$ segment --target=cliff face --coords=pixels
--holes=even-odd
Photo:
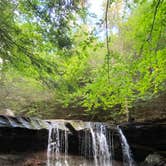
[[[135,105],[132,110],[132,115],[135,120],[138,121],[152,120],[157,119],[165,119],[166,117],[166,93],[161,93],[163,94],[157,95],[159,96],[150,100],[144,101],[138,101]]]

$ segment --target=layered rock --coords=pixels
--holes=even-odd
[[[4,116],[0,115],[0,152],[4,152],[9,153],[13,152],[40,151],[44,151],[47,149],[48,139],[48,129],[50,123],[57,122],[60,120],[45,120],[45,121],[33,118],[17,117]],[[166,158],[166,121],[165,120],[161,121],[152,122],[136,123],[125,123],[120,125],[121,128],[124,134],[125,135],[130,146],[135,160],[138,161],[144,161],[146,157],[150,154],[157,153],[162,156]],[[87,127],[83,121],[63,121],[62,125],[59,125],[59,129],[63,134],[66,130],[68,134],[68,141],[69,145],[68,152],[70,154],[80,155],[80,143],[82,139],[85,139],[85,136],[90,135],[90,131]],[[107,130],[111,135],[111,139],[113,142],[113,148],[114,152],[113,155],[114,159],[118,160],[122,160],[122,155],[121,142],[118,131],[116,126],[111,126],[107,125]]]
[[[33,118],[17,117],[8,116],[0,115],[0,152],[4,152],[8,153],[13,152],[17,152],[34,151],[43,150],[47,148],[47,142],[48,132],[47,127],[48,129],[48,123],[44,121],[37,119]]]

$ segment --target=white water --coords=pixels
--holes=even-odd
[[[128,143],[125,136],[124,135],[120,127],[118,126],[117,128],[120,135],[121,141],[122,150],[123,154],[123,165],[126,166],[135,166],[134,161],[132,157],[131,151]]]
[[[67,158],[68,154],[68,135],[66,130],[65,133],[65,134],[60,133],[59,127],[60,123],[59,125],[56,121],[56,123],[51,123],[49,127],[48,145],[47,150],[47,166],[68,166]],[[64,149],[64,159],[63,159],[61,154]]]
[[[92,148],[93,156],[95,163],[96,166],[112,166],[112,159],[110,147],[109,140],[107,136],[107,133],[106,126],[101,123],[92,123],[90,121],[88,125],[89,127],[92,139]]]
[[[68,131],[66,130],[62,130],[66,132],[61,132],[60,127],[61,129],[63,125],[64,127],[64,122],[52,122],[49,127],[48,145],[47,152],[47,166],[116,166],[115,161],[113,161],[114,152],[114,148],[113,137],[107,129],[106,125],[105,125],[101,123],[95,123],[89,122],[85,123],[86,128],[84,137],[82,137],[80,142],[81,142],[80,150],[81,154],[85,158],[81,157],[75,161],[72,156],[68,155]],[[118,126],[118,131],[120,136],[123,155],[123,166],[135,166],[134,161],[131,156],[131,152],[129,146],[125,137],[121,129]],[[77,164],[74,163],[77,162]]]

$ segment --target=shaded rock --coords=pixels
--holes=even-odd
[[[78,135],[78,132],[70,123],[66,122],[65,125],[73,135]]]
[[[162,156],[158,154],[154,153],[155,154],[150,154],[146,157],[145,161],[140,164],[140,166],[166,166],[166,158],[165,158]]]
[[[6,152],[4,153],[15,152],[13,151],[17,152],[22,151],[20,152],[29,151],[35,151],[45,149],[47,148],[48,132],[47,127],[48,129],[48,123],[45,122],[41,120],[33,118],[21,117],[16,117],[0,115],[0,152]]]
[[[37,130],[33,130],[24,128],[17,128],[19,127],[11,128],[1,127],[0,130],[0,152],[4,152],[8,153],[13,152],[17,152],[36,151],[43,150],[47,149],[48,133],[48,130],[44,129]]]
[[[165,157],[166,157],[166,125],[165,121],[159,122],[155,122],[134,123],[130,123],[122,124],[121,127],[123,131],[123,132],[127,139],[133,153],[134,157],[137,161],[142,161],[144,160],[146,156],[155,152],[156,152]]]

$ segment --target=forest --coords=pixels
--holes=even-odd
[[[152,101],[166,92],[166,0],[103,0],[101,8],[100,18],[90,10],[90,0],[0,0],[0,10],[1,14],[0,21],[0,112],[7,110],[11,110],[16,115],[35,117],[46,119],[51,118],[96,120],[101,121],[124,121],[131,120],[143,111],[138,109],[134,110],[138,103],[143,102]]]

